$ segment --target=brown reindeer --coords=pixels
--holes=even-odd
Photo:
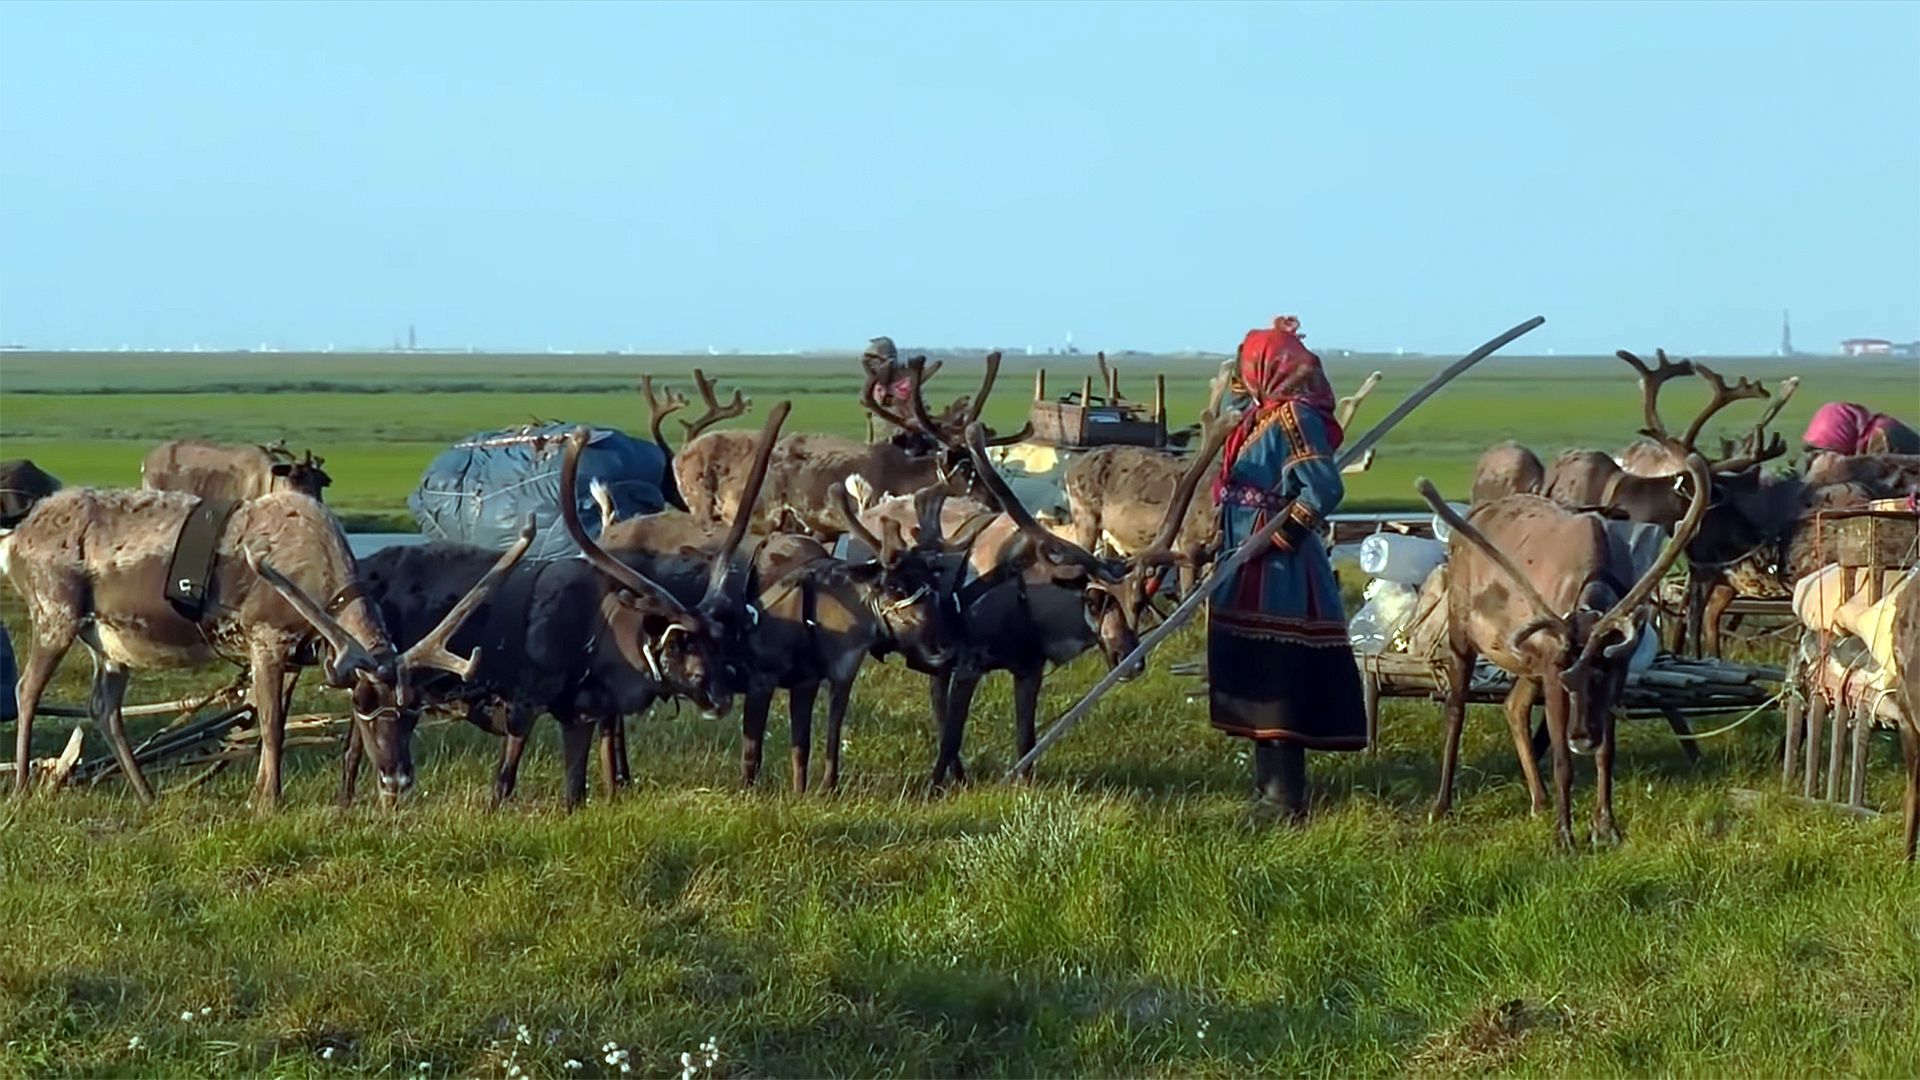
[[[938,483],[956,495],[973,494],[962,437],[966,425],[975,422],[997,377],[1001,354],[989,355],[981,390],[973,398],[956,401],[939,419],[932,417],[924,404],[925,357],[917,357],[908,365],[913,387],[904,416],[879,403],[880,383],[870,373],[861,395],[862,406],[899,432],[893,439],[867,444],[830,434],[802,433],[785,436],[775,450],[767,486],[753,510],[752,525],[755,532],[798,531],[830,543],[845,533],[829,493],[856,473],[881,494],[910,494]],[[676,479],[692,513],[711,520],[731,518],[747,456],[737,432],[712,432],[685,445],[675,463]],[[1018,441],[1029,433],[1024,430],[995,443]]]
[[[1483,453],[1476,466],[1471,485],[1471,504],[1476,505],[1514,494],[1541,494],[1545,479],[1545,468],[1536,454],[1516,440],[1506,440],[1491,447]]]
[[[1165,520],[1166,510],[1184,474],[1194,465],[1189,456],[1141,446],[1115,445],[1096,448],[1075,458],[1063,474],[1062,483],[1069,504],[1074,542],[1089,551],[1107,550],[1124,559],[1149,548]],[[1220,543],[1218,508],[1208,499],[1191,504],[1172,545],[1173,563],[1178,572],[1180,595],[1188,594]],[[1350,425],[1359,407],[1379,383],[1383,373],[1376,371],[1351,395],[1337,402],[1336,419],[1343,427]],[[1371,450],[1366,459],[1347,468],[1349,472],[1363,471],[1371,461]],[[1108,374],[1109,386],[1117,385],[1114,375]]]
[[[690,510],[676,472],[674,453],[663,429],[665,417],[688,406],[686,396],[669,387],[662,394],[656,394],[650,375],[640,377],[640,391],[649,409],[651,437],[667,456],[662,483],[663,492],[669,505],[683,511]],[[717,398],[714,383],[697,367],[693,373],[697,391],[707,409],[699,418],[679,421],[683,430],[682,447],[687,446],[716,423],[744,415],[753,403],[742,391],[734,390],[731,401],[723,405]],[[753,432],[728,432],[729,441],[745,446],[749,461],[754,452]],[[732,514],[719,515],[712,506],[703,503],[701,517],[713,520],[732,520]],[[702,488],[700,492],[709,493],[711,489]]]
[[[154,799],[124,732],[120,707],[131,671],[198,666],[219,657],[248,664],[261,748],[255,806],[269,810],[280,801],[284,720],[284,676],[306,662],[315,632],[328,646],[323,665],[330,686],[351,689],[356,724],[368,723],[405,703],[417,672],[434,667],[465,676],[473,662],[448,653],[444,643],[528,547],[530,534],[503,556],[429,634],[397,656],[377,610],[362,591],[353,558],[337,523],[320,503],[298,492],[279,492],[243,502],[226,518],[214,549],[202,613],[193,621],[176,610],[165,595],[176,538],[203,499],[174,491],[69,489],[48,498],[0,544],[0,566],[26,601],[33,624],[32,647],[19,688],[16,795],[27,791],[32,725],[39,698],[59,662],[77,639],[87,646],[96,663],[90,711],[143,806]]]
[[[1556,841],[1571,848],[1571,749],[1594,752],[1598,782],[1592,828],[1596,839],[1612,843],[1620,835],[1611,804],[1614,739],[1613,707],[1621,692],[1641,627],[1643,604],[1697,530],[1708,502],[1707,464],[1696,455],[1688,459],[1694,495],[1686,515],[1651,567],[1627,588],[1632,561],[1613,549],[1604,520],[1597,514],[1569,510],[1537,495],[1512,495],[1475,507],[1464,519],[1446,504],[1428,480],[1419,481],[1420,493],[1453,530],[1448,571],[1449,664],[1447,668],[1446,731],[1439,792],[1431,814],[1436,819],[1448,813],[1474,656],[1482,654],[1515,677],[1505,705],[1509,726],[1536,814],[1544,807],[1544,795],[1532,751],[1528,720],[1534,700],[1544,694],[1555,784]]]
[[[297,491],[319,500],[332,479],[321,467],[324,461],[308,451],[297,460],[282,442],[253,446],[226,446],[191,440],[177,440],[164,443],[150,452],[142,464],[143,489],[187,492],[207,499],[235,502],[285,490]]]
[[[976,424],[968,436],[977,474],[1003,515],[981,531],[974,543],[973,565],[978,577],[957,591],[954,607],[960,621],[960,647],[951,668],[934,674],[930,688],[934,712],[941,722],[941,741],[930,782],[935,789],[966,778],[961,755],[965,727],[979,679],[990,671],[1005,670],[1013,676],[1017,752],[1021,757],[1033,748],[1040,690],[1048,666],[1065,664],[1097,645],[1110,666],[1118,666],[1137,644],[1137,626],[1155,580],[1178,556],[1174,547],[1195,491],[1238,416],[1221,406],[1227,381],[1216,379],[1211,403],[1202,417],[1201,439],[1169,501],[1153,540],[1126,562],[1108,562],[1039,524],[988,460],[983,431]]]

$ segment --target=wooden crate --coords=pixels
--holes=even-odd
[[[1815,546],[1823,565],[1836,563],[1846,568],[1895,569],[1915,565],[1920,548],[1920,514],[1904,510],[1874,509],[1821,510],[1814,518]]]
[[[1166,442],[1165,423],[1133,418],[1128,409],[1118,406],[1085,406],[1054,401],[1034,401],[1030,413],[1034,441],[1061,447],[1092,447],[1110,445],[1164,446]]]

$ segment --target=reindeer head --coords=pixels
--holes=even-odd
[[[739,510],[721,550],[715,555],[705,597],[690,609],[662,587],[608,553],[586,533],[571,511],[562,517],[568,532],[588,560],[612,585],[603,598],[601,613],[617,651],[636,671],[652,679],[664,692],[693,701],[708,717],[717,718],[730,708],[735,688],[745,683],[733,660],[744,653],[740,644],[757,615],[745,596],[746,577],[734,559],[745,536],[750,510],[763,484],[774,441],[792,405],[784,401],[769,412]],[[578,459],[587,439],[584,427],[569,437],[561,471],[561,506],[576,506]]]
[[[276,460],[271,469],[272,474],[283,489],[300,492],[318,500],[322,498],[322,489],[331,484],[331,477],[321,468],[325,458],[316,457],[309,449],[300,460],[293,459],[290,453],[285,453],[284,460]]]
[[[365,745],[371,748],[380,777],[381,799],[389,803],[413,788],[414,775],[410,753],[411,734],[417,719],[418,684],[438,671],[464,679],[471,676],[480,659],[479,649],[463,659],[449,650],[446,645],[527,552],[536,532],[531,515],[516,541],[423,639],[397,655],[377,608],[364,593],[358,580],[351,580],[323,606],[252,548],[243,549],[248,565],[296,609],[318,633],[328,648],[320,661],[329,686],[350,690],[354,722]]]
[[[979,423],[979,418],[997,377],[1002,355],[996,351],[988,356],[981,389],[970,399],[962,396],[937,418],[931,414],[924,400],[924,383],[938,364],[928,365],[924,356],[916,357],[907,364],[910,388],[904,413],[889,408],[880,401],[886,387],[870,372],[861,393],[861,405],[878,418],[897,429],[892,441],[913,456],[933,459],[942,490],[951,497],[980,497],[980,486],[966,442],[968,429]],[[1031,424],[1026,425],[1012,435],[988,438],[989,445],[1010,445],[1031,436]]]
[[[964,635],[963,584],[972,543],[993,519],[991,514],[979,515],[951,536],[944,535],[943,514],[949,494],[941,487],[925,488],[914,496],[915,534],[911,543],[904,537],[898,520],[881,518],[878,535],[862,518],[848,488],[859,480],[857,473],[847,484],[834,484],[828,497],[847,534],[875,555],[869,562],[852,564],[847,571],[868,598],[869,607],[885,628],[894,650],[901,653],[911,669],[936,673],[948,664]]]
[[[1507,641],[1515,653],[1527,652],[1548,661],[1570,697],[1569,736],[1573,748],[1586,753],[1605,735],[1607,719],[1626,677],[1627,664],[1644,631],[1642,606],[1697,532],[1709,502],[1709,466],[1698,454],[1688,454],[1687,468],[1692,494],[1688,510],[1654,562],[1622,597],[1599,574],[1605,567],[1584,567],[1591,576],[1583,585],[1573,611],[1559,615],[1515,561],[1474,524],[1447,505],[1433,485],[1423,477],[1417,485],[1421,494],[1458,537],[1480,551],[1515,587],[1533,611],[1533,619],[1512,631]],[[1477,515],[1498,502],[1475,509]]]

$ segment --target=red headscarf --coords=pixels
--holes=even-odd
[[[1240,453],[1254,434],[1279,406],[1291,402],[1318,411],[1331,439],[1330,449],[1339,447],[1344,433],[1335,419],[1335,398],[1318,356],[1306,348],[1298,332],[1299,320],[1292,316],[1276,317],[1271,328],[1248,331],[1240,346],[1233,390],[1252,399],[1224,446],[1221,467],[1213,488],[1216,499],[1221,495]]]

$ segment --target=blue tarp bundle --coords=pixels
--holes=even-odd
[[[431,539],[445,539],[503,551],[514,542],[529,513],[537,515],[537,533],[528,558],[559,558],[579,555],[558,517],[560,471],[567,437],[576,425],[548,424],[477,434],[441,453],[429,465],[408,504],[423,534]],[[662,490],[668,458],[658,445],[606,428],[593,428],[579,464],[576,514],[590,536],[599,532],[600,513],[589,492],[595,479],[605,486],[619,517],[657,512],[666,505]]]

